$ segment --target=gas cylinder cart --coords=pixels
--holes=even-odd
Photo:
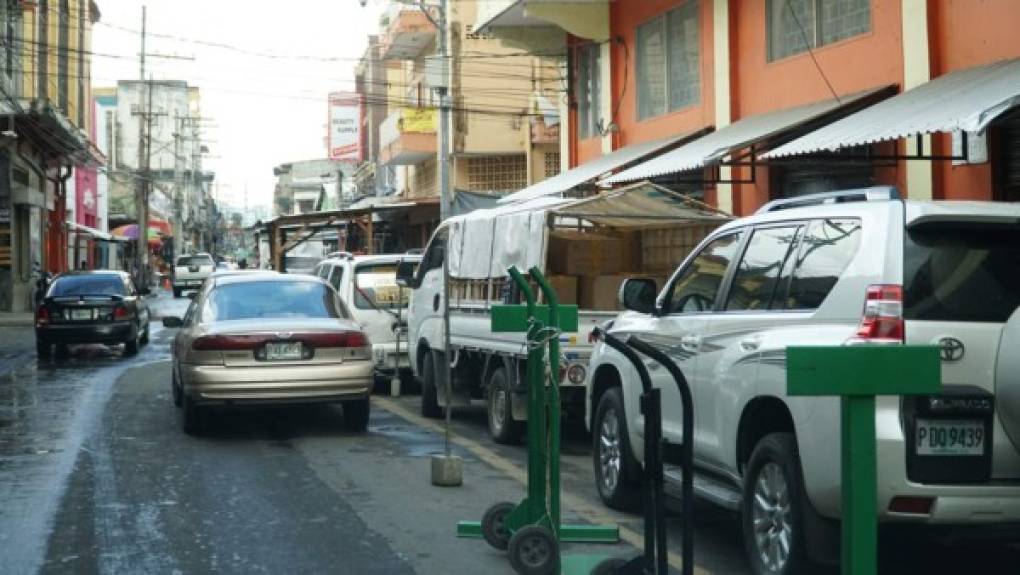
[[[495,548],[507,551],[510,562],[516,572],[523,575],[552,575],[560,573],[586,573],[603,558],[582,556],[564,557],[561,567],[560,542],[594,542],[615,543],[620,539],[617,525],[563,525],[560,521],[560,399],[557,379],[551,374],[558,374],[560,366],[559,333],[577,329],[577,306],[571,305],[559,306],[555,291],[536,266],[528,271],[541,290],[548,305],[536,305],[536,297],[528,282],[515,266],[507,271],[526,299],[526,304],[492,306],[492,332],[525,332],[527,344],[526,374],[528,390],[527,444],[528,450],[526,497],[520,503],[502,502],[489,506],[480,522],[461,521],[456,528],[459,537],[482,537]]]

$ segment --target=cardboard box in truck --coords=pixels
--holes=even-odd
[[[547,269],[559,274],[575,276],[594,276],[620,273],[640,269],[641,248],[638,239],[632,235],[609,235],[563,231],[557,231],[550,234],[548,248]]]

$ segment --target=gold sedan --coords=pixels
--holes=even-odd
[[[202,432],[208,405],[221,405],[342,402],[345,426],[353,430],[366,430],[369,417],[373,368],[369,340],[332,288],[323,280],[310,276],[269,273],[213,275],[192,301],[184,318],[164,317],[163,326],[180,328],[174,339],[172,374],[173,403],[182,409],[182,427],[186,433]]]

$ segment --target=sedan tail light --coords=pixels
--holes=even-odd
[[[118,305],[114,310],[113,316],[115,320],[123,320],[130,319],[131,315],[128,309],[124,306]]]
[[[44,306],[40,306],[37,311],[36,318],[36,325],[40,326],[49,324],[50,320],[50,315],[48,309]]]
[[[199,351],[209,351],[254,350],[272,341],[299,341],[312,348],[367,348],[369,344],[367,337],[360,331],[345,331],[343,332],[327,332],[293,333],[289,337],[283,338],[271,333],[263,334],[228,334],[206,335],[195,339],[192,344],[193,349]]]

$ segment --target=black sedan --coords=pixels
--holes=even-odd
[[[117,271],[89,271],[62,274],[53,280],[35,314],[35,329],[38,357],[48,357],[54,344],[98,343],[112,345],[123,343],[127,354],[132,355],[137,353],[139,346],[147,343],[149,336],[149,311],[142,292],[136,288],[129,274]]]

